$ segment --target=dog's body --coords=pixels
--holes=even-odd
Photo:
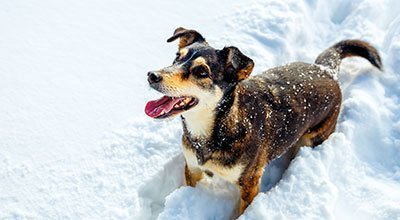
[[[376,67],[381,68],[380,58],[376,50],[367,43],[356,40],[342,41],[322,53],[317,59],[315,64],[310,64],[298,62],[271,69],[259,75],[248,78],[254,65],[252,60],[244,55],[236,47],[229,47],[222,50],[214,50],[197,31],[178,28],[169,41],[180,38],[179,51],[173,65],[156,72],[149,72],[149,84],[157,90],[168,95],[159,100],[150,102],[146,107],[146,113],[153,118],[161,118],[181,114],[184,133],[182,138],[183,150],[187,164],[185,171],[187,184],[194,187],[204,174],[211,176],[215,174],[241,187],[240,214],[248,206],[258,192],[260,181],[265,165],[289,150],[295,152],[299,146],[315,146],[323,142],[334,131],[341,104],[341,91],[335,75],[338,71],[341,59],[348,56],[358,55],[367,59]]]

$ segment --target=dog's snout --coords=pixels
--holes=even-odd
[[[159,73],[150,71],[149,73],[148,71],[148,82],[151,84],[160,82],[162,79],[161,75]]]

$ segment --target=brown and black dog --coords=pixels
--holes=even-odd
[[[359,40],[346,40],[333,45],[318,56],[314,64],[297,62],[270,69],[261,74],[249,78],[254,65],[253,60],[243,54],[235,47],[226,47],[221,50],[209,46],[204,37],[196,31],[177,27],[172,37],[166,41],[171,42],[179,38],[179,49],[171,66],[147,73],[150,87],[166,95],[161,98],[147,103],[145,111],[148,116],[158,119],[181,115],[183,130],[182,144],[186,163],[185,173],[187,185],[194,186],[206,174],[210,176],[215,174],[239,186],[240,190],[240,203],[239,212],[242,213],[259,191],[260,180],[266,165],[272,160],[289,151],[297,152],[299,146],[318,146],[334,132],[341,104],[341,91],[336,76],[342,59],[351,56],[360,56],[365,58],[378,68],[382,68],[381,60],[376,49],[367,43]]]

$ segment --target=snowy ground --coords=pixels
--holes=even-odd
[[[155,122],[145,117],[143,110],[146,100],[160,96],[147,87],[146,72],[170,64],[176,51],[176,45],[164,43],[176,27],[182,26],[199,30],[213,46],[220,48],[226,45],[235,45],[257,62],[253,75],[271,67],[297,60],[312,62],[321,51],[342,38],[359,38],[369,41],[381,51],[385,72],[379,72],[363,59],[349,59],[343,62],[340,79],[344,97],[337,130],[325,143],[314,149],[302,149],[278,182],[284,166],[277,160],[268,168],[263,183],[263,192],[258,195],[241,219],[400,219],[400,41],[400,2],[395,0],[328,0],[250,1],[232,4],[229,0],[193,2],[166,1],[138,2],[124,0],[112,1],[71,1],[53,0],[35,1],[0,1],[0,77],[0,219],[157,219],[229,219],[235,206],[236,190],[222,182],[212,183],[205,181],[195,188],[183,186],[183,159],[180,153],[181,126],[178,120]]]

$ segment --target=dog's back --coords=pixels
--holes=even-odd
[[[329,116],[338,112],[341,100],[341,94],[340,87],[329,69],[316,65],[298,62],[270,69],[262,74],[256,76],[244,81],[240,86],[242,89],[238,105],[244,107],[240,109],[244,114],[248,114],[246,118],[254,118],[254,127],[265,131],[258,131],[270,140],[274,140],[274,143],[268,143],[268,148],[272,148],[269,152],[268,158],[272,159],[283,153],[292,145],[299,140],[299,138],[313,128],[317,126]],[[322,140],[316,140],[306,145],[318,145]],[[253,117],[250,115],[263,115],[269,118]],[[265,120],[269,125],[262,125]]]
[[[265,115],[269,118],[265,120],[259,117],[253,121],[254,127],[259,128],[265,131],[259,131],[261,136],[267,136],[269,140],[274,140],[274,143],[268,143],[268,148],[272,148],[268,154],[268,158],[272,159],[280,155],[286,151],[297,142],[297,145],[315,146],[321,144],[334,131],[341,104],[341,92],[337,77],[341,60],[346,57],[353,56],[360,56],[365,58],[378,68],[382,68],[381,60],[376,49],[367,43],[359,40],[346,40],[338,43],[321,53],[316,60],[315,64],[311,64],[300,62],[296,62],[270,69],[263,73],[241,82],[242,91],[239,93],[243,94],[239,100],[239,105],[243,107],[241,111],[249,116],[261,114]],[[264,120],[270,125],[263,126]],[[259,108],[253,108],[256,106],[262,106]],[[263,114],[266,110],[268,114]]]

